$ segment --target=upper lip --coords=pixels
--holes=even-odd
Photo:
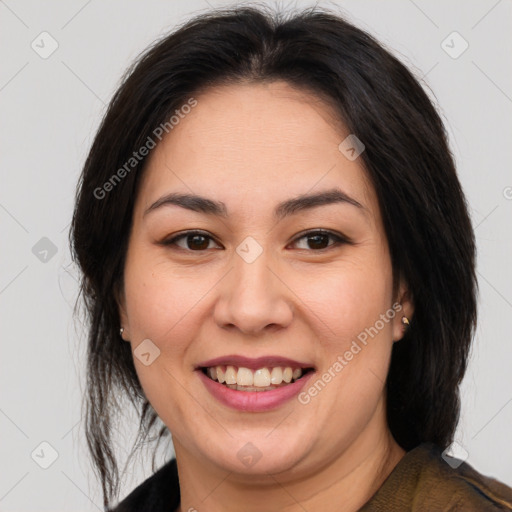
[[[225,355],[227,356],[222,356],[202,362],[197,365],[197,369],[217,366],[230,365],[238,367],[243,367],[255,370],[266,367],[277,367],[308,368],[315,368],[311,363],[306,363],[279,356],[276,355],[264,356],[256,358],[252,358],[236,355]]]

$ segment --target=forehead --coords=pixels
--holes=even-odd
[[[339,145],[349,134],[330,106],[315,95],[295,88],[284,82],[223,85],[209,89],[196,97],[197,104],[187,115],[182,115],[179,121],[150,154],[140,193],[141,199],[146,206],[160,194],[176,191],[212,196],[225,202],[258,197],[278,201],[312,191],[334,187],[339,187],[369,207],[376,200],[360,158],[351,161],[339,149]]]

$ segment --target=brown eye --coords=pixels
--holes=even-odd
[[[198,232],[185,232],[162,243],[167,246],[176,246],[184,250],[199,252],[214,248],[220,248],[220,246],[216,243],[212,237],[204,233]]]
[[[350,243],[348,239],[339,234],[327,231],[313,231],[303,235],[295,240],[292,245],[294,245],[296,249],[307,250],[321,250],[340,245],[344,243]]]
[[[329,246],[329,235],[321,234],[316,234],[312,235],[309,235],[306,237],[308,246],[311,249],[321,249],[325,248]]]
[[[194,234],[196,235],[187,235],[186,240],[186,244],[188,249],[195,250],[204,250],[208,248],[210,240],[208,237],[201,235]]]

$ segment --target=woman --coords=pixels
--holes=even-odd
[[[111,443],[112,422],[119,408],[114,397],[124,392],[139,410],[141,442],[160,419],[159,440],[171,432],[176,456],[113,509],[117,511],[248,511],[512,510],[512,489],[447,456],[459,415],[459,390],[476,321],[475,242],[465,202],[439,115],[412,74],[367,34],[333,14],[313,8],[288,18],[250,7],[199,16],[152,47],[135,65],[113,98],[84,166],[72,227],[74,253],[83,273],[83,291],[90,315],[88,372],[87,439],[103,485],[105,508],[112,507],[118,487],[118,469]]]

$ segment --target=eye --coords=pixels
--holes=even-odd
[[[204,232],[198,231],[187,231],[164,241],[163,244],[167,246],[172,245],[179,247],[180,249],[192,251],[204,251],[210,249],[222,248],[220,246],[211,236]]]
[[[347,238],[340,234],[323,230],[315,230],[302,235],[294,240],[291,245],[295,245],[295,248],[303,250],[321,250],[347,243],[351,243]]]
[[[294,240],[290,245],[297,249],[319,251],[344,244],[351,244],[350,240],[341,234],[325,230],[314,230],[301,235]],[[174,236],[161,243],[166,246],[175,246],[186,251],[200,252],[213,249],[223,249],[212,236],[205,232],[199,231],[187,231]]]

